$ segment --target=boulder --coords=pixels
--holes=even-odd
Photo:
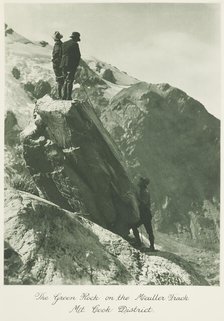
[[[38,81],[35,85],[34,93],[34,97],[38,99],[43,97],[47,94],[50,94],[51,90],[51,86],[49,82],[47,81],[45,81],[41,79],[41,80]]]
[[[127,236],[131,226],[139,221],[139,213],[134,188],[128,176],[120,153],[117,147],[89,104],[78,101],[54,101],[49,97],[45,97],[36,104],[36,116],[35,123],[24,131],[24,157],[31,174],[43,197],[68,210],[85,213],[86,217],[96,223],[122,236]]]
[[[115,84],[116,82],[116,80],[112,71],[113,70],[107,69],[106,69],[103,74],[102,77],[102,78]]]
[[[7,110],[5,117],[5,128],[4,126],[5,134],[5,144],[9,146],[13,146],[18,143],[19,143],[19,135],[21,130],[20,129],[18,125],[17,119],[15,115],[11,110]]]
[[[17,67],[13,67],[12,72],[12,76],[13,74],[14,78],[19,79],[20,77],[20,71]]]

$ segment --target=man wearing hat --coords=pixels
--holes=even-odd
[[[64,78],[63,93],[63,99],[68,100],[72,100],[71,93],[72,95],[73,80],[74,82],[75,73],[79,64],[81,56],[78,43],[80,40],[80,34],[77,32],[73,32],[71,36],[70,37],[71,39],[63,43],[62,50],[62,55],[61,66]]]
[[[63,37],[64,36],[59,33],[61,32],[55,31],[53,38],[55,42],[53,49],[52,55],[53,69],[56,77],[57,87],[57,94],[59,99],[63,98],[62,97],[62,88],[64,81],[64,77],[62,73],[62,70],[60,66],[61,65],[62,51],[62,42],[61,40]]]
[[[151,181],[147,178],[140,177],[138,185],[139,187],[139,192],[138,199],[139,203],[140,221],[136,226],[132,227],[133,232],[139,246],[140,244],[141,246],[141,242],[138,230],[138,227],[143,224],[149,237],[150,245],[150,249],[151,251],[155,251],[154,242],[154,236],[151,221],[152,219],[151,210],[150,195],[148,190],[148,186],[150,182]]]

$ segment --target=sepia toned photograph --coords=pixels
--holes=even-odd
[[[220,286],[220,135],[221,99],[221,5],[217,3],[4,3],[5,27],[4,33],[5,47],[4,165],[4,285],[71,285]]]

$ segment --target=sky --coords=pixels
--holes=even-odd
[[[221,91],[221,83],[220,9],[219,4],[180,4],[138,3],[84,3],[80,4],[76,3],[33,4],[11,3],[5,4],[5,22],[17,32],[31,40],[44,40],[53,43],[51,35],[58,29],[64,36],[65,41],[73,31],[79,31],[81,35],[80,48],[83,58],[92,56],[115,66],[140,80],[152,83],[168,83],[173,86],[181,89],[204,105],[209,112],[219,118],[221,113],[220,101]]]

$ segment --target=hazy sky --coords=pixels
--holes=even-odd
[[[220,9],[218,4],[152,4],[148,3],[120,4],[83,4],[59,4],[6,4],[5,9],[5,21],[19,33],[32,40],[44,40],[52,42],[51,36],[55,30],[59,30],[64,36],[64,40],[68,38],[72,31],[79,31],[81,35],[80,47],[83,57],[92,56],[109,63],[137,78],[152,83],[168,83],[183,90],[196,99],[203,103],[209,112],[220,118],[220,93],[221,89],[220,80],[221,75],[220,66]]]

